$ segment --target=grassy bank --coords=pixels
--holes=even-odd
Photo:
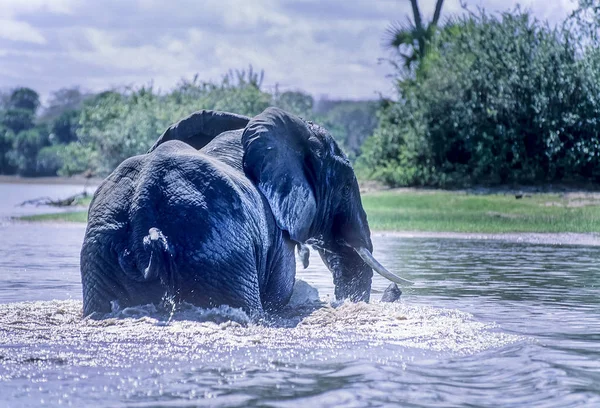
[[[515,195],[493,194],[477,195],[458,192],[447,192],[443,191],[427,192],[412,191],[408,192],[382,192],[363,195],[363,202],[372,230],[400,231],[475,232],[479,233],[542,232],[600,232],[600,196],[591,194],[532,194],[516,200]]]
[[[491,233],[528,232],[577,232],[581,233],[600,232],[600,194],[573,193],[565,194],[531,194],[516,200],[515,195],[493,194],[469,194],[462,192],[432,191],[392,191],[368,193],[363,195],[363,202],[372,230],[387,231],[425,231]],[[52,221],[85,222],[88,214],[84,211],[29,216],[21,218],[30,221]]]
[[[73,205],[76,210],[72,211],[58,213],[42,214],[18,217],[19,220],[28,221],[51,221],[68,222],[87,223],[87,212],[85,209],[91,203],[92,197],[86,197],[84,198],[78,198]]]
[[[37,215],[23,216],[18,218],[19,220],[28,221],[35,221],[46,222],[50,221],[57,222],[66,222],[87,223],[87,211],[74,211],[72,212],[59,213],[47,214],[41,214]]]

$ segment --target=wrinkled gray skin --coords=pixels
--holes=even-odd
[[[121,307],[160,302],[165,295],[204,307],[225,304],[252,312],[276,310],[288,303],[295,279],[295,248],[309,244],[316,248],[333,275],[336,298],[368,302],[371,288],[372,270],[356,253],[353,248],[362,247],[372,251],[369,227],[361,202],[358,185],[350,163],[329,134],[323,128],[275,108],[270,108],[252,119],[222,112],[200,111],[170,127],[146,154],[127,159],[98,188],[90,207],[88,225],[81,253],[81,268],[85,316],[110,312],[112,300]]]
[[[402,294],[402,292],[398,287],[396,283],[391,283],[385,290],[382,296],[381,301],[382,302],[386,302],[390,303],[395,302],[399,300]]]

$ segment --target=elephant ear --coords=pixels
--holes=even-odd
[[[311,180],[311,166],[310,139],[312,134],[305,123],[299,118],[276,108],[268,108],[249,122],[242,136],[244,151],[243,165],[245,174],[250,178],[266,198],[279,228],[288,232],[291,238],[298,242],[305,242],[309,237],[311,225],[317,210],[315,197]]]
[[[207,110],[200,110],[172,125],[162,134],[148,152],[149,153],[156,149],[161,144],[170,140],[182,140],[198,150],[203,147],[219,134],[230,130],[243,129],[248,123],[250,118],[244,116],[226,112]]]

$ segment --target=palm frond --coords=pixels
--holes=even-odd
[[[417,39],[418,35],[418,31],[414,25],[410,23],[403,23],[397,22],[390,25],[386,30],[384,34],[384,46],[391,48],[396,49],[402,46],[410,46],[414,44]]]

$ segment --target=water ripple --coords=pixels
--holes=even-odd
[[[333,287],[329,271],[313,255],[310,267],[297,275],[317,287],[325,304],[321,307],[297,305],[279,317],[253,317],[231,309],[204,310],[183,306],[174,314],[152,306],[119,310],[103,321],[81,319],[81,290],[77,256],[84,230],[82,226],[0,224],[0,236],[9,238],[0,248],[0,406],[172,406],[414,406],[583,407],[600,406],[600,272],[600,254],[595,247],[455,239],[374,237],[375,255],[391,269],[418,283],[405,291],[399,304],[387,305],[376,302],[388,283],[375,276],[371,304],[344,304],[332,307]]]

